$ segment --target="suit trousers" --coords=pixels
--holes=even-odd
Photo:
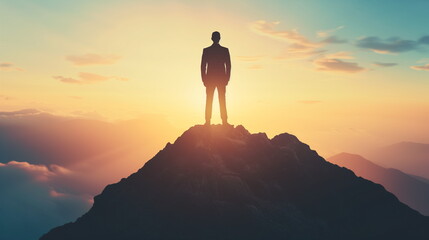
[[[217,87],[220,110],[221,117],[223,122],[227,122],[226,97],[226,85],[224,84],[211,84],[206,86],[206,102],[205,117],[206,121],[210,121],[212,114],[212,107],[214,92]]]

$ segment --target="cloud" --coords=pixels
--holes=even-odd
[[[420,63],[424,63],[429,62],[429,58],[423,58],[417,61],[415,62]]]
[[[97,65],[110,65],[115,63],[122,57],[115,55],[105,55],[93,54],[87,53],[89,54],[77,55],[72,55],[66,56],[66,60],[78,66]]]
[[[128,78],[113,76],[105,76],[97,74],[85,72],[80,72],[78,78],[73,78],[61,76],[53,76],[53,78],[58,80],[64,83],[77,84],[89,84],[111,80],[128,81],[129,79]]]
[[[378,62],[374,62],[373,65],[379,67],[390,67],[398,65],[397,63],[388,63]]]
[[[395,37],[389,38],[384,40],[377,37],[370,36],[372,37],[364,37],[356,41],[356,46],[365,49],[369,49],[377,53],[384,54],[405,52],[415,50],[419,50],[422,44],[429,44],[429,36],[425,36],[421,38],[417,41],[413,40],[407,40]]]
[[[289,43],[289,46],[278,56],[274,57],[274,59],[282,60],[287,59],[298,59],[307,58],[325,53],[327,51],[321,48],[327,44],[335,44],[346,43],[347,40],[339,38],[335,36],[329,36],[333,33],[343,28],[343,26],[340,26],[334,29],[319,32],[316,34],[320,37],[324,37],[325,39],[321,41],[314,41],[310,40],[301,34],[296,29],[290,30],[285,30],[281,31],[274,28],[281,22],[271,22],[260,20],[261,21],[256,21],[250,24],[250,29],[258,34]]]
[[[251,29],[260,34],[266,36],[270,37],[275,39],[282,40],[292,43],[298,43],[311,46],[319,46],[319,44],[311,41],[306,38],[297,31],[296,29],[290,30],[279,31],[274,29],[276,25],[277,25],[281,22],[269,22],[262,20],[254,22],[250,25]]]
[[[354,59],[354,58],[351,54],[350,52],[342,51],[339,52],[328,54],[325,55],[325,58],[338,59]]]
[[[341,39],[335,36],[330,36],[325,39],[321,41],[322,43],[337,44],[347,43],[348,41],[345,39]]]
[[[15,66],[14,64],[6,62],[2,62],[4,63],[0,63],[0,71],[22,71],[24,70],[20,68]]]
[[[173,139],[178,132],[163,116],[145,116],[141,118],[112,122],[89,119],[91,117],[97,117],[96,112],[85,112],[81,110],[73,113],[80,117],[69,117],[59,116],[33,109],[25,109],[11,112],[0,112],[0,219],[0,239],[16,240],[25,239],[37,239],[52,228],[74,220],[88,210],[91,204],[92,196],[100,193],[107,184],[118,181],[123,177],[133,173],[162,148],[168,140]]]
[[[351,62],[346,62],[339,59],[332,59],[320,58],[322,59],[318,59],[314,62],[318,68],[317,69],[317,70],[324,71],[333,71],[342,72],[353,73],[360,72],[366,69],[363,69],[365,68],[359,66],[357,63]]]
[[[325,43],[315,42],[308,39],[304,36],[299,33],[297,29],[289,30],[282,30],[284,31],[275,30],[275,27],[281,22],[269,22],[262,20],[250,23],[250,29],[259,34],[274,39],[287,42],[291,45],[287,49],[286,47],[286,52],[276,59],[299,58],[305,58],[310,56],[319,54],[324,51],[320,49]]]
[[[69,83],[83,84],[84,82],[81,80],[79,80],[72,78],[60,76],[53,76],[53,78],[62,81],[60,82]]]
[[[45,182],[49,181],[52,177],[63,174],[68,174],[70,171],[58,165],[52,164],[47,166],[43,165],[29,164],[31,163],[25,162],[11,161],[7,163],[0,165],[0,167],[8,167],[12,168],[19,169],[27,174],[31,175],[33,179],[41,182]]]
[[[298,103],[309,104],[315,104],[320,103],[323,101],[315,100],[302,100],[297,102],[300,102]]]
[[[57,177],[68,174],[69,171],[59,166],[47,166],[30,164],[27,162],[12,161],[4,164],[0,164],[0,191],[2,195],[0,199],[0,205],[2,209],[2,213],[0,219],[0,224],[3,228],[0,232],[0,239],[37,239],[50,228],[72,221],[89,209],[91,202],[88,196],[66,193],[62,192],[56,188],[55,183]]]
[[[24,109],[22,110],[14,111],[4,112],[0,112],[0,117],[8,117],[25,116],[39,114],[40,112],[39,110],[35,109]]]
[[[347,52],[336,52],[338,53],[329,54],[322,57],[314,60],[313,62],[316,66],[318,71],[330,71],[335,72],[356,73],[362,71],[366,69],[353,62],[349,62],[341,60],[344,59],[353,59],[353,57]]]
[[[322,42],[320,43],[333,44],[340,44],[349,42],[345,39],[340,39],[339,37],[332,35],[334,33],[344,28],[344,26],[339,26],[333,29],[321,31],[317,32],[317,36],[320,38],[326,38],[319,42]]]
[[[423,65],[411,66],[410,68],[415,70],[428,71],[429,71],[429,64],[425,64],[427,65]]]
[[[255,64],[250,66],[247,68],[255,70],[262,69],[263,67],[264,66],[257,64]]]
[[[429,36],[424,36],[420,38],[419,41],[420,44],[429,44]]]
[[[306,58],[324,53],[326,50],[315,48],[307,45],[303,45],[298,43],[294,44],[291,44],[281,56],[276,57],[276,59],[297,59]]]
[[[324,38],[328,37],[333,33],[344,28],[344,26],[339,26],[333,29],[325,30],[324,30],[317,32],[317,36],[319,37],[323,37]]]

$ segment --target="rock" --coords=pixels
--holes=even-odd
[[[283,133],[270,140],[264,133],[250,134],[244,127],[202,126],[197,125],[186,131],[173,144],[169,144],[135,173],[115,184],[107,186],[101,194],[95,197],[95,202],[91,210],[76,221],[53,229],[42,237],[41,240],[62,239],[207,239],[307,239],[426,239],[429,234],[429,219],[398,201],[396,197],[379,185],[355,176],[352,171],[327,162],[307,145],[299,141],[295,136]]]

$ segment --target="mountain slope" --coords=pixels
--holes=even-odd
[[[96,196],[92,209],[76,221],[54,229],[42,237],[41,240],[60,239],[252,239],[424,239],[429,235],[429,223],[427,218],[398,201],[394,195],[384,190],[382,186],[355,176],[353,172],[327,162],[294,136],[285,133],[270,139],[263,133],[251,134],[241,126],[236,127],[210,126],[195,126],[188,130],[172,144],[169,144],[137,172],[115,184],[107,186],[101,195]]]
[[[389,191],[396,195],[400,201],[419,211],[421,213],[425,215],[429,215],[429,184],[418,179],[414,176],[411,176],[396,169],[387,169],[377,165],[366,159],[358,155],[346,153],[342,153],[327,159],[328,161],[351,170],[357,175],[374,182],[381,184]]]

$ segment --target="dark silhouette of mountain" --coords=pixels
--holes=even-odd
[[[373,162],[385,167],[391,168],[395,168],[405,172],[409,174],[420,176],[425,178],[429,178],[429,144],[420,143],[412,142],[401,142],[399,143],[393,144],[385,147],[379,148],[364,155],[367,159],[371,159]]]
[[[327,162],[307,145],[299,141],[295,136],[285,133],[270,139],[264,133],[250,134],[243,126],[233,127],[218,126],[194,126],[188,130],[172,144],[169,144],[137,172],[115,184],[107,186],[101,194],[96,197],[92,209],[74,222],[53,229],[40,240],[97,239],[248,239],[389,239],[426,239],[429,234],[429,219],[402,203],[392,194],[386,191],[382,186],[356,176],[352,171]]]
[[[419,180],[415,176],[411,176],[396,169],[387,169],[375,164],[368,160],[358,155],[346,153],[342,153],[327,159],[328,161],[351,170],[358,176],[360,176],[364,178],[383,185],[387,190],[397,196],[399,200],[416,210],[425,215],[429,215],[429,183]]]

